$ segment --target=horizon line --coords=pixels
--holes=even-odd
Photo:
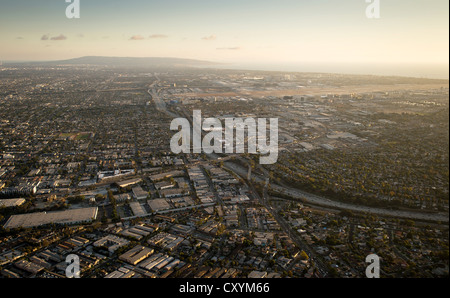
[[[258,71],[277,72],[300,73],[331,74],[356,75],[388,77],[419,78],[433,80],[445,80],[449,81],[449,74],[431,77],[424,74],[420,75],[389,74],[361,73],[349,71],[322,71],[318,70],[314,71],[287,70],[282,68],[287,65],[291,67],[296,65],[300,67],[302,65],[307,67],[316,66],[315,67],[328,65],[333,66],[343,65],[356,66],[401,66],[405,67],[409,66],[414,67],[444,67],[448,70],[449,62],[437,63],[393,63],[357,62],[315,62],[275,62],[267,63],[255,62],[251,63],[241,62],[221,62],[197,59],[195,58],[187,58],[164,56],[114,56],[88,55],[70,58],[50,60],[0,60],[0,66],[5,64],[40,63],[62,62],[84,58],[105,58],[128,59],[168,59],[192,61],[207,63],[211,65],[199,65],[195,67],[211,68],[215,66],[223,66],[217,69],[226,69],[240,71]],[[272,69],[275,67],[281,67],[277,69]],[[221,68],[228,66],[231,68]]]

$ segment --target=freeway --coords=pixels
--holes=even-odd
[[[165,113],[169,116],[174,118],[178,118],[179,116],[167,110],[166,103],[159,96],[159,92],[161,89],[158,90],[157,85],[160,81],[159,77],[155,74],[156,79],[152,84],[147,87],[150,89],[146,90],[151,97],[154,102],[156,107],[158,111]]]
[[[272,191],[289,196],[296,200],[299,200],[307,204],[315,205],[342,210],[350,210],[356,212],[367,213],[398,218],[428,221],[441,222],[449,223],[449,214],[437,213],[430,213],[409,211],[397,210],[391,210],[352,204],[341,202],[331,200],[321,196],[312,194],[298,189],[286,186],[282,186],[275,184],[271,184]],[[248,169],[231,162],[225,162],[224,167],[241,176],[246,177]],[[254,174],[252,177],[256,182],[265,183],[265,178]]]
[[[299,200],[307,204],[316,205],[341,210],[350,210],[356,212],[375,214],[381,216],[427,221],[440,222],[449,223],[449,213],[431,213],[397,210],[391,210],[351,204],[342,202],[334,201],[321,196],[312,194],[298,189],[286,186],[287,185],[281,186],[276,184],[272,184],[271,187],[275,192],[289,196],[295,200]],[[181,117],[167,110],[165,102],[159,97],[158,92],[155,88],[155,86],[160,79],[156,76],[157,80],[150,87],[148,92],[153,99],[158,110],[167,114],[172,117],[176,118]],[[247,177],[248,169],[240,165],[224,160],[224,167],[229,170],[243,177]],[[267,177],[261,177],[255,174],[252,177],[258,182],[265,183]],[[219,156],[215,154],[207,154],[208,158],[214,160],[218,160]]]
[[[154,89],[150,89],[147,91],[149,95],[150,95],[154,102],[158,111],[165,113],[169,116],[174,118],[178,118],[179,116],[167,110],[166,105],[166,103],[159,97],[158,92],[158,91]]]

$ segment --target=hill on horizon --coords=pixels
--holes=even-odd
[[[178,58],[162,57],[118,57],[96,56],[86,56],[82,57],[64,60],[27,62],[22,62],[10,63],[13,64],[28,64],[51,65],[90,65],[107,66],[130,67],[182,67],[205,66],[215,65],[219,63],[199,60]]]

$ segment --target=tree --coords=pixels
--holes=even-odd
[[[309,260],[309,258],[308,254],[304,251],[303,250],[300,254],[300,258],[303,260]]]
[[[107,216],[105,208],[103,206],[102,211],[102,217],[101,222],[103,223],[107,223]]]
[[[405,219],[404,224],[409,227],[413,227],[415,226],[415,222],[412,220],[408,220],[410,219],[406,220]]]

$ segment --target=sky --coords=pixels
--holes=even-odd
[[[448,76],[449,38],[449,0],[380,0],[380,19],[367,18],[366,9],[370,4],[363,0],[145,0],[80,0],[80,19],[70,19],[66,18],[66,7],[70,4],[62,0],[0,0],[0,61],[25,61],[58,60],[86,56],[155,57],[176,57],[246,65],[291,65],[329,66],[337,69],[342,66],[390,65],[392,70],[396,67],[414,66],[414,73],[427,73],[426,69],[445,68]]]

